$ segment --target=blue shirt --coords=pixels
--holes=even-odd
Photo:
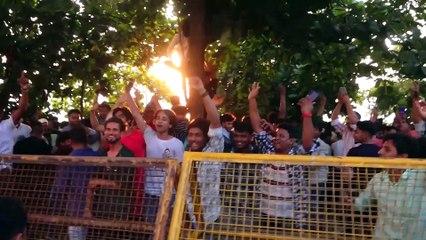
[[[426,198],[425,194],[426,178],[426,171],[419,170],[407,169],[401,176],[398,182],[392,182],[388,172],[384,171],[375,175],[369,182],[366,188],[355,201],[355,209],[361,211],[369,207],[373,199],[377,199],[378,211],[378,216],[375,228],[374,239],[387,240],[421,240],[426,239]]]

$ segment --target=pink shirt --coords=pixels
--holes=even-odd
[[[121,137],[121,143],[130,150],[134,153],[135,157],[146,157],[146,143],[142,132],[138,129],[134,129],[130,134],[126,136],[123,134]]]

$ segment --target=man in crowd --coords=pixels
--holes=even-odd
[[[69,131],[72,129],[79,128],[83,128],[86,130],[88,137],[88,141],[89,147],[96,151],[98,150],[100,146],[99,135],[97,131],[91,128],[87,127],[86,127],[82,124],[81,117],[82,116],[81,112],[77,109],[72,109],[68,111],[68,120],[69,124],[61,130],[64,131]]]
[[[67,195],[67,203],[66,212],[69,217],[83,217],[87,191],[87,187],[92,173],[95,169],[91,166],[73,165],[60,165],[55,180],[51,198],[54,202],[54,210],[58,211],[61,204],[60,201],[62,199],[61,195]],[[100,154],[88,147],[88,141],[86,131],[86,129],[81,127],[80,128],[76,127],[71,129],[69,132],[70,136],[72,151],[69,156],[77,156],[81,157],[88,156],[100,156]],[[87,228],[79,226],[69,226],[68,228],[69,240],[81,240],[86,239],[87,232]]]
[[[12,154],[14,145],[15,144],[13,136],[16,126],[19,122],[25,110],[27,109],[29,97],[29,87],[30,89],[29,80],[25,76],[24,72],[22,72],[21,76],[18,80],[19,85],[21,89],[21,96],[19,102],[17,110],[13,111],[10,118],[4,120],[0,120],[0,154]],[[6,163],[0,162],[0,171],[7,169],[12,170],[12,163]]]
[[[41,123],[35,120],[32,124],[32,130],[30,136],[17,142],[14,147],[13,152],[15,154],[19,154],[40,155],[50,155],[52,152],[52,147],[48,144],[46,142],[43,137],[44,131]]]
[[[354,132],[356,128],[356,124],[360,119],[360,115],[353,111],[350,100],[349,95],[340,91],[338,94],[338,102],[332,114],[332,120],[331,125],[335,128],[336,132],[340,133],[342,136],[342,140],[341,138],[342,143],[338,149],[333,149],[334,153],[332,154],[335,156],[346,156],[349,150],[353,147],[355,143],[354,138]],[[346,109],[347,113],[347,121],[346,125],[342,124],[338,119],[343,105]]]
[[[112,117],[105,121],[105,125],[104,123],[105,128],[104,133],[106,141],[108,145],[106,149],[105,150],[105,155],[111,157],[134,157],[134,156],[133,152],[126,147],[121,143],[121,136],[122,134],[125,130],[125,126],[122,120],[116,117]]]
[[[202,80],[198,77],[193,77],[189,79],[190,85],[200,96],[207,114],[207,119],[197,118],[191,121],[188,127],[188,145],[187,150],[197,152],[223,152],[224,143],[223,130],[221,126],[220,117],[218,110],[204,87]],[[222,164],[217,162],[201,162],[198,167],[197,178],[199,185],[204,220],[207,224],[212,223],[218,220],[221,212],[220,179]],[[193,209],[187,210],[191,213]],[[196,220],[192,219],[193,223]],[[187,206],[190,208],[193,206]]]
[[[374,239],[424,239],[426,232],[426,206],[424,200],[426,191],[426,173],[424,170],[412,169],[387,169],[375,175],[369,182],[367,186],[355,200],[350,196],[345,197],[344,202],[358,211],[362,211],[367,209],[373,205],[373,200],[377,200],[378,214],[377,221],[374,230]],[[404,134],[398,133],[385,136],[383,140],[383,146],[379,152],[380,158],[413,158],[417,156],[418,150],[417,144],[415,140]]]
[[[261,196],[260,201],[260,208],[263,216],[262,219],[274,219],[274,221],[265,221],[261,224],[272,225],[277,227],[304,228],[308,212],[307,197],[308,199],[307,182],[305,175],[306,168],[300,165],[276,164],[267,164],[262,171],[262,181],[260,189]],[[319,143],[314,140],[312,118],[313,102],[307,98],[301,99],[299,103],[301,110],[303,119],[302,146],[297,145],[293,128],[286,124],[279,124],[276,130],[276,135],[273,142],[271,137],[261,128],[261,119],[258,111],[256,99],[260,89],[259,83],[254,82],[248,95],[250,118],[260,152],[268,154],[286,154],[290,155],[299,154],[311,154],[317,150]]]
[[[229,113],[224,113],[220,118],[221,123],[222,127],[225,131],[224,132],[224,139],[225,143],[224,148],[224,152],[231,152],[232,150],[233,134],[232,129],[233,131],[233,124],[236,118],[235,117],[235,116]]]

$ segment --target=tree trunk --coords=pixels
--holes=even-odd
[[[203,80],[205,87],[207,79],[205,75],[204,66],[204,51],[206,46],[205,23],[205,15],[206,11],[205,6],[205,0],[187,1],[189,13],[190,14],[189,21],[190,28],[189,43],[189,52],[187,62],[187,69],[186,69],[188,77],[194,76],[198,76]],[[191,116],[192,119],[198,117],[204,117],[204,108],[202,102],[198,93],[191,89],[190,90],[190,95],[188,105]]]

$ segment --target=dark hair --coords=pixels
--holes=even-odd
[[[276,124],[279,116],[279,113],[278,113],[274,111],[270,112],[269,112],[266,117],[266,120],[270,123],[274,124],[275,122]]]
[[[56,146],[60,146],[61,143],[65,142],[65,141],[70,139],[70,135],[69,131],[64,131],[66,132],[60,132],[57,137],[56,142]]]
[[[111,123],[115,123],[119,124],[120,131],[124,131],[125,129],[125,125],[121,119],[116,117],[112,117],[110,118],[107,120],[106,120],[104,124],[104,125],[106,129],[107,124]]]
[[[221,123],[235,121],[236,117],[232,114],[230,113],[226,113],[220,116],[220,121]]]
[[[371,136],[375,135],[376,131],[377,131],[376,128],[375,124],[370,121],[359,121],[357,124],[357,128],[362,131],[366,132]]]
[[[196,118],[191,121],[188,126],[188,133],[191,128],[199,128],[202,132],[205,137],[208,138],[208,134],[210,123],[211,122],[203,118]]]
[[[361,120],[361,116],[360,113],[359,113],[355,111],[354,112],[354,113],[356,116],[359,122]]]
[[[26,228],[28,219],[27,218],[27,213],[21,201],[15,198],[9,197],[0,197],[0,240],[9,240],[16,236],[17,234],[24,233]]]
[[[113,116],[114,116],[119,112],[121,111],[125,117],[126,117],[128,122],[133,121],[133,119],[134,119],[132,114],[130,110],[126,107],[118,107],[113,110]]]
[[[88,142],[87,134],[85,128],[79,127],[77,128],[72,128],[69,132],[71,141],[75,143],[87,144]]]
[[[99,105],[99,108],[103,107],[104,108],[108,109],[109,112],[111,110],[111,106],[108,104],[109,103],[105,101],[103,102]]]
[[[82,115],[80,111],[81,110],[76,109],[72,109],[68,111],[67,115],[68,117],[72,114],[79,114],[81,117]]]
[[[42,135],[43,133],[43,128],[42,123],[41,123],[38,121],[31,121],[31,134],[36,135]]]
[[[171,110],[165,109],[159,109],[161,110],[157,110],[154,115],[154,119],[156,119],[159,113],[162,112],[168,117],[170,124],[172,127],[168,130],[169,134],[173,133],[176,126],[177,122],[176,114]]]
[[[312,123],[314,128],[319,130],[320,132],[324,129],[326,124],[320,119],[315,117],[312,117]]]
[[[234,132],[238,132],[243,133],[241,132],[246,132],[252,135],[253,131],[251,124],[246,122],[240,121],[236,121],[233,123],[234,131]]]
[[[188,112],[188,110],[186,106],[181,105],[177,105],[172,107],[172,111],[173,111],[178,115],[186,115]]]
[[[292,138],[296,138],[296,131],[295,127],[287,123],[280,123],[277,127],[278,129],[282,129],[287,131],[289,133],[289,137]]]
[[[396,133],[392,134],[384,135],[383,142],[390,141],[392,141],[397,151],[398,155],[403,154],[407,154],[409,159],[410,158],[416,158],[418,155],[419,149],[417,140],[411,137],[404,134],[398,133]]]

